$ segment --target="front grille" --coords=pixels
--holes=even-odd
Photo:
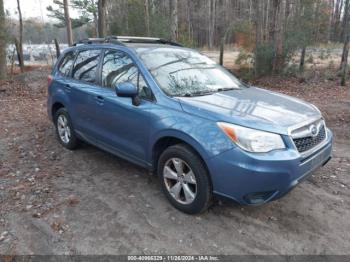
[[[293,139],[294,142],[299,152],[302,153],[307,151],[313,148],[322,142],[326,137],[326,131],[325,126],[326,125],[322,124],[317,135],[315,137],[311,136],[301,138],[297,138]]]

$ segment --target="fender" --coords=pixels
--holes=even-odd
[[[154,146],[155,146],[157,142],[163,138],[175,138],[183,141],[189,145],[204,159],[208,159],[209,157],[208,153],[205,150],[200,144],[200,143],[187,134],[181,131],[172,129],[168,129],[170,130],[164,130],[158,133],[152,138],[151,143],[152,146],[149,148],[148,157],[150,161],[152,158]]]
[[[51,98],[51,100],[48,105],[49,115],[50,118],[52,115],[52,108],[55,103],[59,103],[63,105],[70,113],[71,118],[74,118],[72,110],[70,110],[70,103],[69,98],[65,92],[57,85],[56,87],[56,84],[52,84],[50,88],[52,93]]]
[[[197,153],[201,156],[203,160],[209,159],[221,153],[229,150],[234,147],[233,143],[219,130],[215,123],[210,124],[208,122],[206,128],[197,128],[195,133],[191,132],[195,136],[190,136],[186,130],[176,129],[169,129],[163,130],[157,133],[150,137],[150,144],[148,154],[148,161],[152,161],[154,147],[159,140],[166,137],[175,138],[183,141],[188,144],[195,149]],[[211,127],[213,132],[208,132],[208,128],[209,124]]]

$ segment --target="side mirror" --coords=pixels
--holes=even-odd
[[[120,97],[128,97],[132,98],[132,104],[136,106],[137,106],[140,104],[140,100],[138,96],[138,89],[133,83],[127,82],[123,82],[125,83],[120,83],[115,86],[116,95]]]

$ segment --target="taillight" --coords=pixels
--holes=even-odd
[[[50,85],[53,80],[53,76],[52,75],[48,75],[48,79],[47,77],[48,82],[48,86],[50,86]]]

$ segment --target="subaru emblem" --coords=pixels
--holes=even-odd
[[[309,130],[311,134],[313,137],[317,136],[319,131],[318,130],[317,126],[315,125],[311,125],[309,128]]]

